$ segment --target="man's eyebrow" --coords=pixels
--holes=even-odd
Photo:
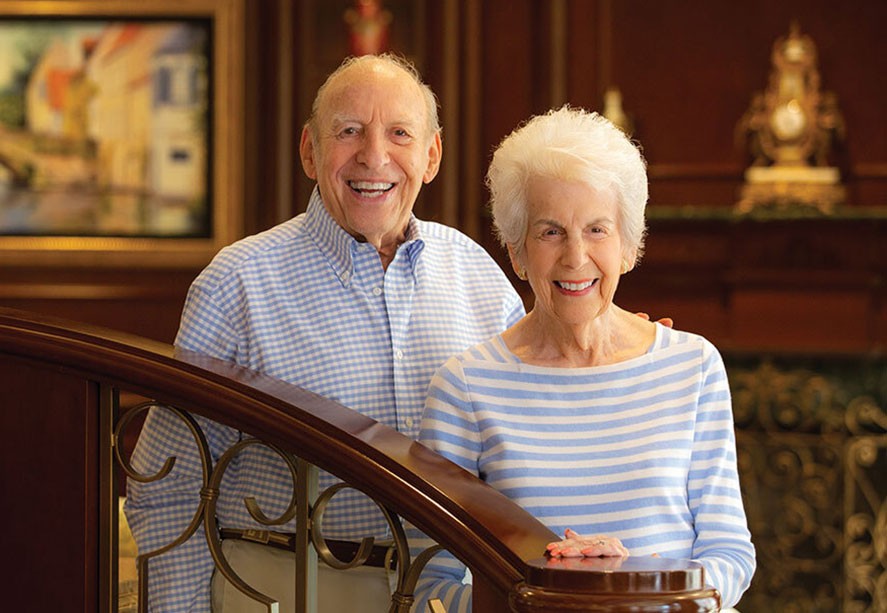
[[[330,117],[330,125],[337,127],[342,125],[352,123],[362,125],[364,124],[357,116],[342,114],[335,114]],[[422,122],[416,119],[402,118],[398,118],[391,121],[387,122],[386,126],[390,128],[393,127],[402,127],[411,130],[415,130],[417,126],[421,126]]]
[[[332,126],[338,126],[347,123],[360,123],[357,119],[350,115],[340,114],[336,114],[331,117],[330,121]]]

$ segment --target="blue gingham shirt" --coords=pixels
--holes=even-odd
[[[329,216],[315,188],[306,213],[223,249],[190,286],[176,342],[177,346],[224,359],[298,385],[350,407],[413,438],[417,436],[427,386],[435,370],[449,357],[507,328],[525,314],[521,300],[500,268],[480,246],[453,228],[412,218],[402,245],[385,271],[373,245],[356,241]],[[152,475],[169,455],[178,458],[171,474],[155,484],[128,483],[126,514],[140,551],[148,552],[173,541],[187,526],[199,501],[201,468],[192,437],[183,424],[167,411],[155,408],[149,414],[131,461],[136,469]],[[267,517],[277,517],[292,497],[292,479],[282,461],[264,446],[248,446],[227,469],[218,504],[217,518],[222,528],[261,528],[249,516],[242,502],[245,496],[254,496]],[[213,565],[201,530],[186,543],[150,562],[149,603],[153,611],[208,611]],[[335,496],[324,517],[323,530],[327,537],[356,540],[369,535],[384,537],[388,528],[372,501],[349,488]],[[215,460],[233,444],[249,435],[198,417]],[[337,481],[331,475],[320,473],[321,490]],[[293,532],[292,524],[275,529]]]

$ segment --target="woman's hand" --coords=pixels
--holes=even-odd
[[[618,538],[602,535],[586,536],[580,535],[567,528],[563,541],[549,543],[546,549],[551,557],[629,557],[629,552]]]
[[[627,558],[621,557],[554,557],[548,556],[546,563],[546,567],[550,569],[567,570],[602,571],[611,571],[618,570]]]

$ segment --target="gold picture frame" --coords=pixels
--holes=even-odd
[[[11,59],[10,49],[0,49],[0,81],[15,73],[19,90],[0,84],[0,92],[12,93],[12,104],[0,97],[0,113],[7,113],[3,126],[26,144],[14,150],[12,136],[0,153],[0,261],[5,266],[200,267],[222,247],[242,236],[244,172],[244,0],[0,0],[0,27],[7,25],[6,46],[22,38],[18,52],[30,53],[28,66],[4,67]],[[4,203],[3,196],[15,193],[16,198]],[[34,40],[45,40],[43,47],[35,47]]]

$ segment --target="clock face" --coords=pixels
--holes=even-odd
[[[792,99],[786,103],[782,103],[775,107],[772,113],[770,121],[773,131],[777,138],[784,141],[794,140],[798,138],[803,134],[807,124],[807,119],[803,109],[797,100]]]

